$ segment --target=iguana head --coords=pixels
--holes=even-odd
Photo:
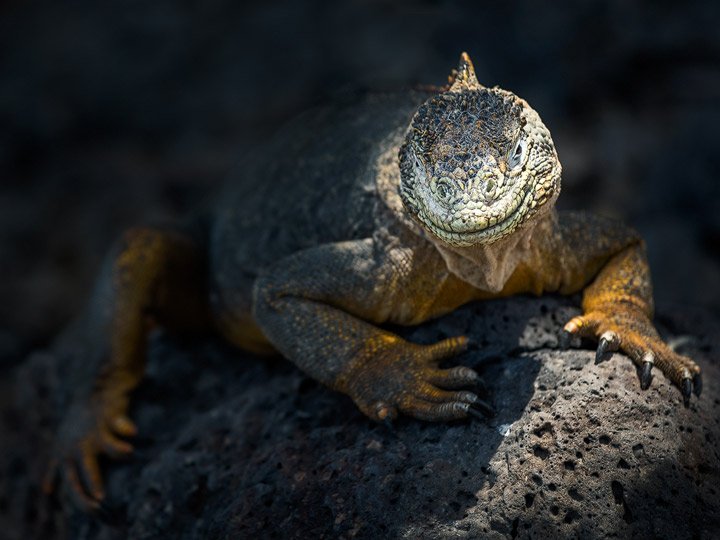
[[[522,99],[510,92],[499,88],[486,88],[478,83],[470,58],[463,52],[457,72],[453,70],[447,90],[430,98],[416,112],[399,153],[401,174],[400,195],[407,210],[428,230],[444,242],[459,247],[491,243],[510,234],[551,208],[560,190],[561,166],[550,134],[537,113]]]

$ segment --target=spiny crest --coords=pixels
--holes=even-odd
[[[460,92],[466,90],[480,89],[484,88],[479,82],[476,76],[473,64],[469,56],[466,52],[462,52],[459,63],[458,68],[453,70],[448,78],[449,87],[448,91],[453,92]]]

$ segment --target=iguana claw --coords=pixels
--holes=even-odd
[[[606,352],[613,352],[618,349],[620,342],[618,335],[612,331],[607,331],[600,336],[600,337],[596,353],[595,363],[599,363],[604,359]]]
[[[640,381],[642,390],[647,390],[651,384],[652,376],[652,368],[654,364],[652,360],[645,360],[643,365],[641,369]]]
[[[473,402],[468,410],[468,413],[479,418],[485,419],[486,418],[495,416],[496,412],[494,408],[490,404],[483,400],[479,399]],[[477,415],[479,411],[480,415]]]
[[[558,344],[561,350],[565,350],[569,349],[573,335],[563,328],[558,335]]]
[[[690,398],[692,393],[693,385],[691,378],[685,378],[682,382],[682,387],[681,389],[683,397],[683,400],[685,407],[689,407]]]
[[[693,386],[694,392],[697,397],[700,397],[702,390],[702,375],[699,373],[693,377]]]

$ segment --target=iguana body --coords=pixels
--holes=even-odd
[[[385,323],[414,325],[449,312],[470,301],[524,293],[583,293],[583,315],[568,322],[564,332],[599,339],[598,355],[620,348],[640,367],[642,388],[649,387],[653,364],[681,388],[686,404],[693,389],[700,393],[700,369],[692,360],[674,353],[660,339],[652,324],[651,286],[643,243],[636,233],[615,222],[583,214],[557,214],[553,208],[560,186],[560,167],[550,135],[532,108],[511,93],[480,86],[465,54],[445,89],[368,96],[351,104],[307,113],[281,133],[262,156],[255,156],[241,168],[241,176],[192,233],[151,229],[129,230],[110,257],[87,317],[103,331],[91,333],[96,346],[105,348],[107,360],[87,398],[78,397],[58,437],[58,464],[79,503],[93,509],[104,496],[97,455],[119,456],[133,450],[124,439],[137,431],[127,415],[129,394],[144,375],[146,335],[156,323],[175,330],[216,330],[237,347],[256,352],[278,351],[313,378],[350,396],[367,417],[382,421],[403,413],[422,419],[440,421],[462,418],[484,405],[468,388],[479,379],[476,373],[465,366],[439,370],[437,362],[465,350],[467,338],[453,337],[433,345],[415,345],[382,328]]]

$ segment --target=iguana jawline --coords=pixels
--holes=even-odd
[[[452,245],[460,247],[466,247],[481,243],[491,243],[502,238],[513,231],[516,227],[532,209],[533,194],[535,183],[530,183],[520,187],[519,193],[510,194],[505,200],[509,200],[510,204],[506,205],[507,209],[504,216],[491,225],[463,231],[453,230],[449,224],[440,220],[431,212],[426,212],[422,209],[418,212],[417,217],[422,223],[424,227],[440,239]],[[505,201],[499,201],[500,205]]]

